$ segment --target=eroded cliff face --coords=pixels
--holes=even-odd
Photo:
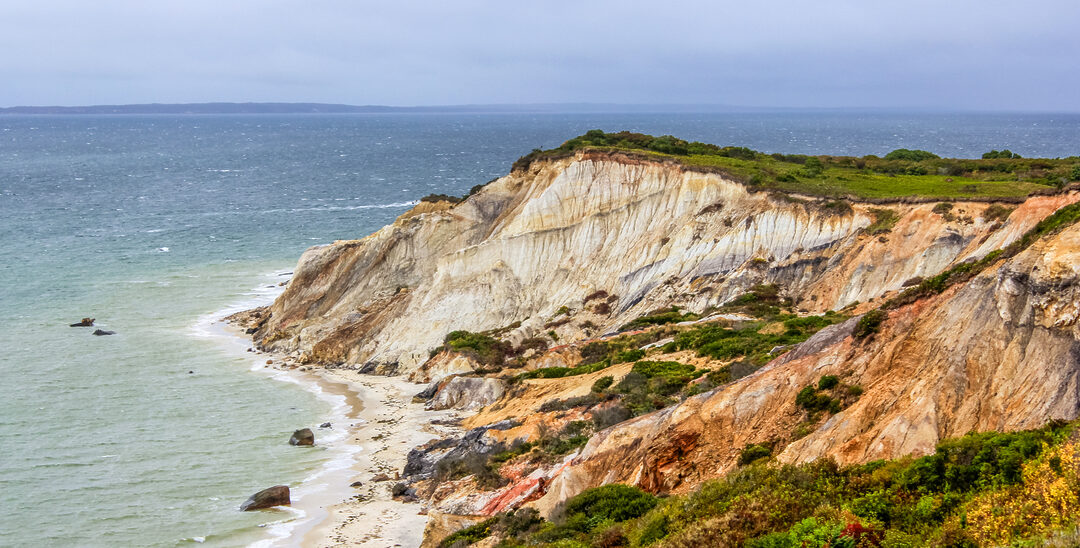
[[[272,306],[271,315],[254,336],[262,348],[293,353],[306,362],[362,365],[376,373],[409,373],[422,364],[450,330],[486,331],[521,323],[508,336],[512,342],[554,330],[562,343],[610,330],[650,310],[675,304],[694,311],[718,305],[758,283],[777,283],[804,311],[817,312],[875,299],[916,277],[936,274],[950,265],[1004,245],[1074,196],[1032,197],[1002,223],[982,219],[986,204],[956,203],[953,222],[932,211],[933,204],[856,205],[837,208],[823,201],[770,195],[716,175],[693,172],[674,165],[603,153],[580,153],[572,158],[535,164],[529,169],[501,178],[458,205],[424,203],[369,237],[312,248],[303,255],[288,289]],[[601,290],[618,297],[606,311],[589,310],[589,328],[576,321],[550,325],[561,306],[585,313],[584,297]],[[887,235],[869,235],[863,230],[875,220],[875,208],[888,208],[899,216]]]
[[[635,484],[653,492],[682,492],[733,468],[741,448],[751,443],[779,443],[778,460],[796,464],[830,456],[842,464],[931,453],[939,440],[973,431],[1005,431],[1036,428],[1053,419],[1073,420],[1080,414],[1080,329],[1076,324],[1080,301],[1080,227],[1073,227],[1035,244],[1022,253],[941,294],[892,311],[879,333],[863,340],[851,336],[854,320],[828,328],[751,376],[657,412],[620,424],[596,435],[566,469],[560,471],[537,506],[549,512],[557,502],[590,487],[612,482]],[[824,375],[838,375],[842,381],[865,389],[857,401],[813,427],[807,436],[792,440],[794,430],[807,413],[795,404],[800,389],[814,384]]]

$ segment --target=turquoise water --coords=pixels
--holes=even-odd
[[[301,384],[271,381],[244,347],[214,334],[210,324],[226,310],[267,300],[306,246],[365,235],[391,221],[417,197],[433,192],[458,194],[505,172],[514,159],[535,147],[549,147],[590,128],[668,133],[715,143],[743,145],[771,152],[881,154],[898,147],[930,149],[941,154],[972,157],[992,148],[1007,148],[1025,155],[1066,156],[1080,154],[1080,115],[765,114],[443,115],[0,117],[0,438],[0,544],[15,546],[176,546],[197,542],[230,546],[261,540],[282,528],[261,525],[298,519],[295,513],[239,513],[235,509],[251,492],[281,482],[302,490],[335,455],[325,448],[297,449],[284,443],[294,428],[316,425],[334,414],[335,401],[317,396]],[[88,329],[66,327],[84,316],[97,317],[97,326],[118,334],[94,338]]]

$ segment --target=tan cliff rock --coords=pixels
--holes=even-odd
[[[588,487],[614,482],[630,483],[655,492],[683,492],[732,468],[746,444],[782,441],[779,461],[798,463],[829,456],[844,464],[932,452],[938,440],[975,431],[1033,429],[1052,419],[1072,420],[1080,414],[1080,334],[1075,319],[1080,301],[1080,225],[1036,243],[1016,257],[938,295],[892,311],[881,332],[863,341],[849,335],[853,321],[826,329],[755,374],[677,405],[615,426],[595,436],[571,465],[553,480],[546,496],[535,504],[544,510]],[[806,414],[795,405],[796,393],[828,373],[865,390],[855,403],[821,422],[803,438],[792,440],[792,432]]]
[[[987,204],[957,203],[972,222],[949,221],[931,211],[934,204],[855,205],[849,213],[835,213],[818,201],[780,197],[753,190],[718,174],[692,172],[676,166],[612,154],[586,152],[561,160],[542,162],[494,181],[459,205],[423,203],[369,237],[312,248],[303,254],[290,284],[254,337],[264,349],[300,353],[304,362],[365,365],[365,371],[413,373],[450,330],[486,331],[522,322],[509,336],[513,342],[550,331],[545,327],[562,305],[583,310],[583,297],[600,289],[618,297],[607,314],[588,316],[598,332],[610,330],[653,309],[674,304],[696,311],[718,305],[757,283],[777,283],[807,311],[817,312],[879,297],[917,276],[933,275],[959,260],[977,256],[1012,240],[1073,196],[1036,197],[1021,205],[1002,226],[978,217]],[[872,208],[892,208],[900,217],[890,234],[870,237],[861,230],[873,222]],[[571,321],[554,329],[561,340],[583,338],[590,331]]]
[[[581,345],[653,310],[673,305],[703,313],[762,283],[776,283],[800,312],[815,313],[844,308],[849,315],[873,309],[904,286],[1010,244],[1058,208],[1080,200],[1078,192],[1030,197],[1001,221],[983,218],[987,203],[954,202],[950,218],[934,212],[934,203],[851,204],[850,210],[828,206],[826,201],[759,192],[725,177],[620,155],[593,152],[542,162],[494,181],[462,203],[422,203],[390,225],[361,240],[340,241],[305,252],[285,293],[268,309],[243,316],[261,348],[300,353],[302,361],[408,375],[415,381],[431,382],[429,407],[476,411],[462,421],[478,447],[494,448],[537,439],[587,416],[582,408],[545,412],[545,403],[585,396],[600,376],[624,377],[633,365],[619,364],[593,373],[557,379],[509,379],[518,373],[545,367],[571,367],[582,359]],[[462,524],[521,505],[532,505],[548,516],[562,502],[585,489],[612,482],[630,483],[656,493],[684,493],[735,468],[741,450],[750,443],[769,444],[781,462],[801,463],[828,456],[843,464],[932,452],[938,440],[976,430],[1017,430],[1080,415],[1080,227],[1069,227],[940,294],[891,310],[880,332],[862,339],[851,336],[856,319],[826,328],[751,375],[594,434],[587,444],[553,463],[500,469],[508,485],[483,489],[470,475],[441,482],[429,474],[417,484],[440,538]],[[451,330],[498,331],[513,344],[540,336],[551,349],[526,355],[498,373],[485,372],[477,357],[450,351],[431,353]],[[825,375],[838,375],[843,385],[862,389],[841,411],[812,420],[796,403],[797,393]],[[416,461],[432,469],[441,455],[467,450],[468,444],[441,440]],[[648,359],[673,359],[708,369],[716,366],[704,358],[652,349]],[[866,232],[882,207],[896,213],[896,222],[883,234]]]

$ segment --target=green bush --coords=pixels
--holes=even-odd
[[[932,159],[939,159],[939,156],[930,152],[922,150],[913,150],[900,148],[892,151],[884,156],[884,160],[899,160],[917,162]]]
[[[827,390],[831,389],[835,387],[839,384],[839,377],[832,375],[825,375],[820,378],[817,386],[819,390]]]
[[[588,532],[607,522],[617,523],[640,517],[655,507],[659,501],[656,497],[637,488],[620,484],[611,484],[587,490],[567,501],[565,507],[565,523],[576,522],[584,525],[583,531]]]
[[[613,385],[613,377],[609,375],[608,376],[604,376],[595,381],[592,387],[591,386],[591,391],[597,393],[602,392],[606,390]]]
[[[632,349],[623,351],[616,353],[612,359],[613,364],[633,362],[639,360],[645,356],[645,352],[639,349]]]
[[[993,150],[982,154],[982,159],[1019,159],[1023,157],[1018,154],[1014,153],[1007,149],[1001,151]]]
[[[674,306],[667,309],[653,311],[646,315],[638,318],[620,327],[618,331],[625,331],[636,330],[655,325],[661,325],[696,320],[701,317],[693,313],[681,313],[679,308]]]
[[[879,333],[881,324],[888,318],[888,313],[880,309],[876,309],[868,312],[861,317],[856,324],[853,334],[856,338],[864,338],[872,334]]]
[[[607,486],[598,489],[618,490],[603,496],[587,491],[567,504],[561,525],[545,524],[543,531],[520,538],[520,545],[530,546],[562,539],[577,546],[600,546],[615,523],[632,546],[748,546],[773,548],[850,547],[972,546],[965,512],[976,496],[987,492],[1012,493],[1024,464],[1043,457],[1044,451],[1072,438],[1073,424],[1052,423],[1039,430],[1008,433],[978,433],[942,441],[933,455],[876,462],[840,468],[834,461],[824,459],[796,466],[768,463],[741,466],[720,479],[703,483],[695,492],[659,500],[632,488]],[[1022,542],[1018,537],[1003,546],[1034,546],[1053,531],[1044,531],[1042,536]],[[1055,510],[1031,507],[1033,518]],[[742,451],[749,456],[763,451],[749,446]],[[629,509],[616,514],[612,509]]]
[[[488,537],[492,534],[494,527],[498,521],[498,517],[494,517],[460,530],[450,535],[438,543],[438,548],[449,548],[460,542],[467,544],[475,543]]]
[[[877,235],[890,232],[893,227],[899,219],[898,215],[894,210],[882,208],[874,208],[869,211],[874,217],[874,221],[865,229],[868,234],[873,235]]]
[[[740,453],[739,462],[738,460],[739,465],[747,465],[761,459],[771,457],[772,454],[771,449],[765,446],[757,444],[751,444],[744,447]]]
[[[444,345],[439,349],[447,349],[469,355],[482,365],[501,365],[505,360],[506,356],[512,352],[512,344],[502,341],[485,334],[459,330],[450,332],[444,339]]]

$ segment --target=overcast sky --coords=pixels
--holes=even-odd
[[[78,105],[158,102],[271,101],[398,105],[428,105],[577,102],[715,104],[776,107],[857,107],[1080,111],[1080,0],[951,0],[887,2],[869,0],[757,1],[569,1],[459,0],[438,2],[333,0],[3,0],[0,4],[0,105]]]

